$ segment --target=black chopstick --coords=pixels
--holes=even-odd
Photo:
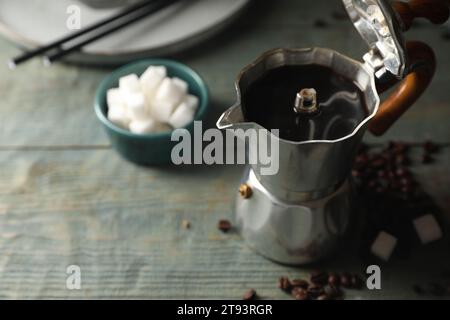
[[[59,48],[63,44],[76,38],[95,30],[99,28],[107,25],[117,20],[127,16],[141,9],[145,8],[154,2],[154,0],[145,0],[133,5],[113,16],[100,21],[78,31],[70,34],[49,44],[26,52],[14,58],[8,62],[8,64],[12,70],[18,65],[38,55],[46,52],[52,49]]]
[[[77,51],[84,46],[108,35],[116,31],[134,23],[152,14],[169,6],[179,0],[154,0],[148,8],[147,7],[137,14],[128,16],[124,18],[124,22],[119,23],[112,27],[96,34],[89,38],[66,48],[61,47],[54,53],[44,56],[44,65],[48,66],[55,62],[59,60],[63,57],[75,51]]]

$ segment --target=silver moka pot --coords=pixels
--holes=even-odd
[[[366,129],[377,135],[384,133],[407,108],[411,106],[428,85],[434,73],[435,63],[433,51],[422,42],[404,42],[402,32],[408,28],[402,16],[384,0],[343,0],[344,5],[354,25],[369,48],[361,63],[330,49],[322,48],[290,49],[276,49],[265,53],[254,62],[242,70],[236,81],[237,103],[223,113],[217,123],[219,129],[273,129],[277,126],[268,127],[281,111],[281,107],[276,101],[263,107],[246,102],[246,95],[255,90],[255,85],[270,75],[272,71],[282,68],[308,67],[305,75],[299,68],[298,76],[306,78],[304,86],[287,98],[293,103],[289,111],[283,110],[284,117],[308,117],[317,112],[326,112],[327,117],[322,120],[320,114],[311,121],[301,121],[298,129],[290,122],[291,129],[303,131],[302,139],[292,139],[282,135],[268,134],[279,143],[279,170],[275,175],[261,175],[261,163],[247,165],[236,199],[234,207],[240,232],[250,247],[269,259],[286,264],[301,264],[313,262],[329,254],[339,243],[348,230],[351,223],[354,204],[350,175],[352,164]],[[343,94],[340,89],[350,85],[358,88],[363,102],[352,106],[365,112],[359,119],[349,118],[346,110],[339,101]],[[332,79],[325,77],[316,82],[322,86],[321,90],[308,83],[308,78],[324,68],[330,70],[336,76]],[[379,93],[399,82],[397,89],[380,105]],[[344,124],[353,124],[352,130],[335,137],[328,134]],[[266,86],[259,91],[261,95],[270,94],[271,87]],[[323,92],[326,88],[329,92],[324,102]],[[279,122],[280,133],[284,130],[283,122]],[[247,150],[251,150],[253,146],[246,142]]]

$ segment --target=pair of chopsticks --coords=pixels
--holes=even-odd
[[[19,64],[23,63],[41,54],[45,54],[43,58],[44,65],[48,66],[69,54],[79,50],[86,45],[113,33],[138,21],[152,14],[169,6],[179,0],[145,0],[131,6],[115,15],[86,27],[76,32],[70,34],[49,44],[26,52],[14,58],[7,63],[11,69],[16,68]],[[70,45],[70,43],[85,35],[85,38]]]

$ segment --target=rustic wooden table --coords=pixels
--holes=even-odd
[[[110,147],[107,139],[93,112],[93,97],[97,84],[110,70],[58,64],[51,68],[43,68],[39,61],[34,61],[13,72],[4,65],[0,67],[0,298],[188,298],[239,299],[247,288],[255,288],[262,297],[279,299],[290,298],[276,287],[278,276],[304,277],[311,267],[286,267],[268,261],[248,249],[238,234],[223,234],[215,228],[220,218],[234,219],[231,205],[243,167],[234,166],[145,168],[135,166],[121,159]],[[233,82],[240,69],[265,50],[280,46],[295,47],[321,46],[333,48],[359,60],[367,48],[349,21],[332,18],[331,12],[336,8],[326,0],[305,3],[292,0],[278,1],[258,1],[230,28],[212,40],[176,58],[197,70],[210,85],[213,113],[210,124],[235,100]],[[423,39],[435,48],[439,66],[436,77],[428,91],[383,138],[366,137],[368,142],[377,143],[389,140],[420,141],[430,138],[447,146],[450,141],[450,74],[450,42],[442,39],[443,30],[423,22],[408,33],[408,38]],[[419,248],[408,260],[395,259],[383,267],[382,291],[349,291],[346,298],[416,298],[411,285],[439,277],[442,270],[450,269],[449,242],[447,238],[439,242]],[[448,218],[450,214],[450,148],[444,147],[433,166],[415,168],[418,177]],[[333,258],[317,266],[325,269],[364,271],[366,266],[349,250],[343,250]],[[66,285],[66,266],[79,265],[82,272],[82,290],[67,290]],[[19,52],[7,40],[0,39],[0,61],[4,61]],[[183,219],[191,221],[191,229],[185,230],[180,226]],[[317,27],[317,19],[323,19],[328,25]]]

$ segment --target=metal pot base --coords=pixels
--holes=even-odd
[[[235,210],[237,217],[237,223],[241,233],[248,245],[260,254],[271,260],[284,264],[297,265],[311,263],[323,258],[332,252],[341,241],[349,228],[352,195],[349,181],[344,182],[336,191],[325,197],[311,201],[289,203],[273,196],[259,181],[251,169],[247,168],[242,181],[243,185],[251,187],[251,196],[239,195],[235,203]]]

